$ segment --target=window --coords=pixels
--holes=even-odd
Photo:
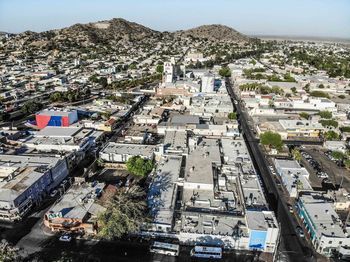
[[[328,244],[332,244],[332,241],[329,241]]]
[[[343,244],[342,243],[342,241],[339,241],[339,245]]]

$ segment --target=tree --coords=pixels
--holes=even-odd
[[[126,163],[127,169],[130,173],[136,176],[140,177],[144,177],[153,169],[153,165],[154,166],[152,161],[148,159],[145,159],[139,156],[134,156],[130,158],[129,158]]]
[[[222,77],[230,77],[231,75],[231,70],[227,67],[226,66],[222,67],[219,71],[219,75]]]
[[[133,63],[129,65],[129,69],[132,70],[137,69],[137,67],[136,63]]]
[[[310,94],[310,96],[314,97],[318,97],[329,98],[329,95],[326,93],[322,91],[312,91]]]
[[[18,249],[10,245],[6,240],[2,240],[0,244],[0,261],[3,262],[7,262],[20,261],[20,257],[18,254]]]
[[[270,88],[267,86],[261,86],[260,89],[260,93],[263,94],[267,94],[271,93],[271,88]]]
[[[281,138],[280,134],[272,132],[273,131],[269,131],[262,133],[260,136],[260,141],[263,145],[268,146],[271,148],[278,149],[276,150],[281,151],[283,146],[282,138]]]
[[[62,96],[61,92],[56,92],[50,95],[50,101],[54,102],[61,101],[62,97]]]
[[[338,122],[332,119],[328,119],[326,120],[319,120],[319,124],[320,122],[322,126],[325,127],[332,127],[337,128],[338,126]]]
[[[130,233],[134,233],[138,231],[140,227],[147,219],[145,215],[147,205],[145,199],[145,192],[138,187],[134,186],[127,190],[125,188],[118,190],[114,196],[108,201],[106,210],[98,216],[98,236],[103,239],[111,240],[115,239],[120,238]]]
[[[297,91],[296,87],[292,87],[291,90],[294,94],[297,92]]]
[[[345,154],[339,151],[332,151],[331,155],[334,159],[339,160],[343,160],[345,158]]]
[[[303,112],[299,113],[299,115],[300,117],[305,119],[308,120],[309,118],[309,114],[305,112]]]
[[[89,77],[89,81],[96,83],[98,83],[98,79],[96,74],[93,75]]]
[[[100,85],[104,88],[107,86],[108,82],[106,77],[100,77],[98,82],[99,82]]]
[[[23,104],[25,105],[23,105],[21,110],[26,114],[31,114],[35,113],[40,110],[41,110],[43,106],[40,102],[32,101],[28,101]]]
[[[284,92],[285,91],[281,88],[277,86],[273,86],[271,89],[271,92],[277,94],[278,95],[282,95]]]
[[[237,118],[237,113],[236,112],[232,112],[228,114],[228,118],[231,120],[236,120]]]
[[[300,162],[302,157],[300,152],[297,148],[293,148],[291,152],[293,157],[296,161]]]
[[[350,159],[345,159],[344,162],[345,167],[348,169],[350,169]]]
[[[324,111],[320,111],[319,114],[321,118],[327,119],[331,119],[333,115],[332,116],[332,112],[326,110]]]
[[[343,126],[345,127],[340,127],[340,131],[343,132],[350,132],[350,126]]]
[[[158,66],[157,64],[156,71],[158,73],[163,73],[164,67],[163,65],[159,64]]]
[[[326,140],[338,140],[339,138],[339,134],[332,130],[328,131],[325,133],[325,136]]]

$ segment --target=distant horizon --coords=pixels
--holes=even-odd
[[[246,35],[277,36],[312,37],[350,39],[350,1],[344,0],[310,0],[306,1],[300,0],[272,0],[260,1],[256,0],[246,1],[238,0],[234,1],[226,0],[218,0],[214,2],[209,0],[178,0],[174,1],[154,0],[143,1],[139,0],[133,0],[129,2],[108,0],[95,1],[91,0],[77,0],[73,1],[65,0],[56,1],[52,0],[1,0],[0,5],[0,31],[17,34],[27,31],[40,32],[65,28],[78,23],[83,24],[116,18],[120,18],[143,25],[157,31],[173,31],[190,29],[201,25],[220,24],[228,26]]]

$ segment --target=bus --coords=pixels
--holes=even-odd
[[[218,247],[213,247],[199,246],[195,246],[191,251],[190,255],[193,257],[206,258],[208,258],[213,259],[213,258],[217,259],[221,259],[222,257],[222,248]]]
[[[150,248],[150,252],[172,256],[178,256],[179,254],[179,245],[162,242],[155,241],[151,246]]]

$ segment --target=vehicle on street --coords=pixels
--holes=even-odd
[[[299,237],[304,238],[305,237],[303,229],[299,226],[297,226],[296,229],[296,231],[299,236]]]
[[[59,239],[59,241],[68,242],[69,242],[73,239],[72,238],[70,235],[66,234],[62,235]]]
[[[55,197],[57,195],[58,191],[57,190],[53,190],[50,194],[50,197]]]
[[[217,259],[221,259],[222,257],[222,248],[218,247],[212,247],[200,246],[196,246],[191,250],[190,255],[193,257],[204,258]]]
[[[175,244],[168,243],[155,241],[151,246],[150,248],[150,252],[167,255],[172,256],[178,256],[179,254],[179,245]]]

